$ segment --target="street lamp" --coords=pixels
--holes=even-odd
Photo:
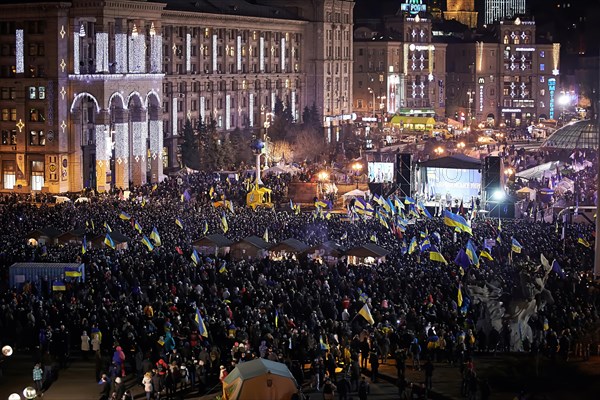
[[[33,399],[37,397],[37,392],[35,388],[31,387],[26,387],[23,391],[23,396],[27,399]]]
[[[462,151],[465,147],[465,143],[464,142],[460,142],[458,143],[457,144],[457,148]]]
[[[470,127],[472,117],[471,110],[472,105],[473,101],[473,97],[475,94],[474,90],[468,89],[467,93],[468,97],[468,124]]]
[[[352,165],[352,169],[353,169],[355,173],[356,185],[356,189],[358,189],[359,182],[359,178],[360,172],[362,169],[362,164],[357,162]]]
[[[324,191],[323,184],[325,182],[329,179],[329,175],[330,174],[325,171],[321,171],[317,174],[318,182],[318,196],[321,197]]]
[[[513,168],[510,167],[506,169],[505,168],[504,173],[507,177],[509,179],[514,175],[515,171]]]
[[[375,99],[375,91],[371,88],[369,86],[368,90],[371,95],[372,93],[372,116],[374,117],[376,116]]]
[[[440,146],[439,146],[434,149],[434,153],[438,156],[439,156],[444,153],[444,149]]]

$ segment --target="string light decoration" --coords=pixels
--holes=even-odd
[[[275,92],[271,92],[271,112],[274,112],[276,100],[276,94]]]
[[[95,144],[96,160],[100,160],[104,161],[109,160],[112,154],[112,146],[107,146],[107,140],[110,136],[109,135],[109,126],[104,124],[95,125]]]
[[[79,33],[79,37],[83,38],[84,37],[86,36],[86,33],[83,21],[80,25]]]
[[[285,72],[286,68],[286,62],[285,58],[286,48],[286,41],[285,37],[282,37],[281,39],[280,50],[280,63],[281,71],[284,72]]]
[[[172,128],[172,136],[176,136],[178,135],[177,128],[178,128],[177,123],[178,103],[178,98],[173,98],[172,101],[171,115],[172,121],[171,120]]]
[[[135,23],[134,22],[131,34],[132,37],[135,38],[137,37],[139,33],[137,27]]]
[[[259,39],[259,64],[260,72],[264,72],[265,70],[265,47],[264,38],[262,35]]]
[[[476,67],[478,72],[481,72],[483,67],[483,57],[484,43],[483,41],[481,42],[476,42],[477,54],[477,67]]]
[[[231,118],[230,114],[231,108],[231,99],[229,94],[227,94],[225,100],[225,130],[229,130],[231,126]]]
[[[205,121],[206,123],[205,118],[205,98],[206,97],[202,96],[200,98],[200,115],[204,123]]]
[[[162,35],[151,35],[150,42],[150,73],[162,73],[162,58],[163,60],[162,51]]]
[[[115,123],[114,126],[114,141],[115,157],[118,164],[124,163],[126,164],[129,157],[128,125],[127,123]],[[124,175],[128,176],[128,172]]]
[[[24,73],[24,33],[23,29],[17,29],[15,33],[16,37],[16,44],[15,42],[16,48],[16,73]]]
[[[79,33],[75,33],[74,37],[73,46],[73,64],[74,74],[80,75],[80,43],[81,37],[80,39]]]
[[[249,110],[248,113],[249,121],[249,125],[250,127],[254,127],[254,95],[255,94],[251,93],[249,95],[249,101],[248,106]]]
[[[296,91],[294,90],[292,90],[291,95],[291,109],[294,120],[296,120],[298,119],[296,113]]]
[[[560,43],[553,43],[553,52],[552,50],[553,56],[553,67],[552,74],[555,76],[559,75],[559,71],[560,51]]]
[[[97,32],[96,35],[96,72],[108,72],[108,46],[109,44],[108,33],[102,32]]]
[[[404,42],[404,47],[403,56],[404,54],[403,61],[403,71],[408,71],[408,62],[409,48],[410,50],[409,44],[405,43]]]
[[[236,48],[237,66],[237,70],[238,72],[242,70],[242,39],[240,35],[238,35],[236,39],[237,43],[236,45],[237,49]]]
[[[127,34],[120,33],[115,35],[115,59],[116,67],[115,69],[117,73],[127,73]]]
[[[190,72],[191,70],[191,34],[187,32],[186,37],[186,72]]]
[[[163,137],[163,126],[161,120],[149,120],[149,134],[150,150],[152,159],[154,160],[157,158],[162,159]]]
[[[213,73],[217,73],[217,38],[218,38],[216,34],[212,34],[212,65]]]
[[[131,38],[131,44],[129,48],[129,72],[134,73],[145,73],[146,54],[145,35],[137,34],[134,36],[132,33]]]
[[[146,153],[146,144],[148,135],[147,128],[147,124],[145,120],[140,122],[132,122],[132,133],[133,141],[132,152],[134,157],[142,157],[142,160],[145,159]]]
[[[62,26],[61,24],[61,30],[60,28],[59,34],[61,37],[61,39],[65,39],[64,38],[66,34],[66,31],[63,24]]]
[[[156,31],[154,23],[152,21],[150,28],[149,33],[151,37],[154,37],[156,35]]]

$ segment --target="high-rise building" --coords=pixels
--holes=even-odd
[[[495,22],[507,19],[511,19],[516,15],[521,15],[526,13],[526,0],[485,0],[485,24],[491,25]]]
[[[447,111],[449,116],[458,116],[466,125],[479,124],[515,126],[524,126],[536,123],[541,119],[554,119],[558,117],[555,106],[556,92],[560,86],[559,82],[560,44],[536,41],[536,30],[535,21],[518,19],[501,21],[493,26],[495,34],[491,37],[482,36],[467,40],[448,44],[447,56]]]
[[[169,1],[120,0],[104,1],[74,0],[69,1],[16,1],[0,7],[0,185],[0,190],[64,192],[90,187],[102,191],[115,187],[122,188],[160,180],[166,172],[180,168],[181,133],[186,120],[214,119],[220,132],[238,128],[258,131],[267,125],[277,99],[281,99],[296,120],[300,120],[303,108],[314,103],[323,117],[323,125],[331,135],[352,112],[352,42],[353,0],[323,0],[318,2],[262,0],[194,1],[177,0]]]
[[[455,20],[473,29],[477,27],[477,22],[478,14],[475,10],[474,5],[474,0],[447,0],[447,11],[443,11],[444,19],[449,20]]]

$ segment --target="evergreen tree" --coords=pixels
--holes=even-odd
[[[198,147],[198,141],[194,131],[190,120],[186,119],[183,130],[183,142],[181,147],[182,157],[182,161],[184,166],[195,170],[199,170],[201,168],[199,148]]]

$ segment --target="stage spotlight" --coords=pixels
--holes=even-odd
[[[505,193],[503,190],[499,189],[497,189],[497,190],[493,192],[492,198],[497,201],[500,201],[504,199],[505,197]]]

